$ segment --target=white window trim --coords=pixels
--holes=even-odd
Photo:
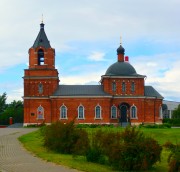
[[[135,91],[135,82],[134,81],[132,82],[131,83],[131,92],[134,93]],[[134,89],[133,90],[132,87],[133,88],[132,85],[133,84],[134,85]]]
[[[126,91],[126,82],[123,81],[122,84],[122,93],[125,93]]]
[[[80,105],[78,107],[78,119],[83,120],[85,119],[84,109],[85,111],[85,109],[83,105]],[[79,108],[82,106],[83,108],[83,118],[79,118]]]
[[[102,119],[102,109],[100,105],[98,104],[95,108],[95,118],[93,119]],[[96,113],[96,108],[99,107],[100,107],[100,116],[101,117],[97,118]]]
[[[112,84],[112,91],[115,92],[116,92],[116,82],[113,81]]]
[[[66,106],[63,104],[60,108],[60,118],[58,119],[68,119],[67,114],[67,110],[68,110]],[[65,107],[66,111],[66,118],[62,118],[61,113],[61,108],[64,107]]]
[[[137,112],[137,107],[133,104],[130,108],[130,119],[138,119]],[[136,118],[132,117],[132,109],[134,106],[136,111],[135,116],[137,117],[134,117]]]
[[[117,108],[114,104],[112,107],[111,105],[111,119],[118,119],[117,118]],[[115,107],[116,111],[116,115],[115,118],[113,118],[112,112],[112,108]]]

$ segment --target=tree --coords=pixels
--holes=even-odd
[[[180,119],[180,105],[178,105],[178,108],[173,111],[173,113],[172,118],[176,119]]]
[[[0,116],[0,124],[3,125],[8,125],[9,123],[9,118],[12,117],[13,119],[13,123],[22,123],[23,121],[23,102],[21,101],[15,101],[14,99],[14,101],[7,105],[3,112]]]
[[[6,106],[7,94],[6,93],[2,93],[4,94],[0,95],[0,114],[2,114],[2,112],[6,109],[7,105]]]

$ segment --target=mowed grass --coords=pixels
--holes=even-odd
[[[91,172],[109,172],[113,170],[110,167],[93,163],[87,162],[85,157],[81,156],[75,157],[71,156],[73,155],[61,154],[51,151],[47,150],[43,145],[43,139],[41,135],[39,130],[22,136],[19,139],[23,144],[26,149],[31,152],[35,154],[36,156],[41,158],[49,162],[53,162],[53,163],[68,167],[82,171]]]
[[[41,158],[47,161],[72,168],[82,171],[91,172],[110,172],[115,171],[110,167],[105,165],[101,165],[93,163],[87,162],[85,157],[81,156],[73,157],[72,155],[60,154],[57,153],[52,151],[47,150],[43,145],[43,138],[41,135],[39,130],[34,132],[33,132],[20,137],[19,139],[23,144],[26,149],[36,155],[36,156]],[[180,129],[153,129],[141,128],[140,130],[146,134],[144,135],[150,136],[158,141],[161,145],[165,143],[166,141],[170,141],[175,144],[180,142]],[[165,172],[169,170],[168,169],[167,158],[169,153],[168,151],[163,149],[163,151],[161,157],[161,162],[156,164],[150,171],[163,172],[161,171]],[[108,128],[104,127],[103,130],[123,131],[123,129],[121,128]],[[88,130],[89,134],[90,134],[97,130],[98,129],[93,129],[89,128],[85,130]]]

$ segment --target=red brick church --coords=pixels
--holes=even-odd
[[[114,124],[119,125],[126,124],[137,125],[143,123],[162,123],[162,101],[163,97],[151,86],[145,86],[145,75],[138,74],[132,65],[124,58],[125,50],[121,44],[117,50],[117,61],[108,68],[105,74],[101,76],[100,85],[59,85],[59,81],[58,71],[55,67],[55,49],[51,47],[50,43],[44,31],[44,24],[41,22],[39,33],[33,45],[29,50],[29,68],[24,70],[24,126],[43,123],[49,124],[58,120],[65,122],[75,119],[75,123],[98,124]]]

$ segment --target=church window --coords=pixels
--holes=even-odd
[[[78,119],[84,119],[84,108],[81,104],[78,108]]]
[[[159,118],[162,119],[163,115],[162,110],[162,106],[160,106],[159,109]]]
[[[62,105],[60,108],[60,119],[67,119],[67,109],[65,105]]]
[[[126,87],[125,82],[122,82],[122,92],[125,92],[126,91]]]
[[[38,65],[44,65],[44,51],[41,49],[39,49],[38,52]]]
[[[116,90],[116,83],[114,82],[112,82],[112,91],[115,92]]]
[[[44,84],[40,83],[39,82],[38,89],[39,94],[42,94],[43,92],[43,85]]]
[[[135,92],[135,83],[133,82],[131,82],[131,92]]]
[[[132,119],[136,119],[137,117],[137,110],[136,106],[132,105],[134,106],[131,106],[130,110],[131,116]]]
[[[116,106],[113,105],[111,108],[111,117],[112,119],[116,119],[117,117],[117,110]]]
[[[100,119],[101,117],[101,107],[99,105],[95,107],[95,119]]]
[[[37,110],[37,119],[44,119],[44,108],[40,105]]]

